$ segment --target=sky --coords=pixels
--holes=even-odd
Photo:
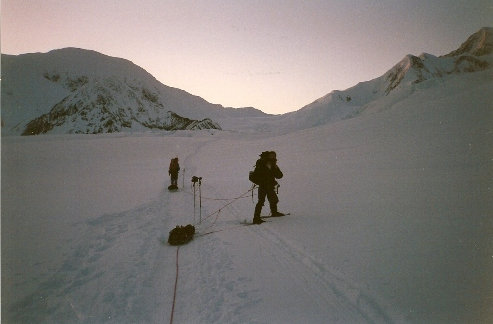
[[[407,54],[419,55],[424,52],[439,56],[454,50],[472,34],[482,27],[493,26],[493,0],[326,0],[322,1],[296,0],[179,0],[1,0],[1,52],[5,54],[18,54],[47,51],[68,47],[78,47],[129,60],[145,69],[163,84],[181,89],[214,103],[229,107],[243,107],[252,106],[268,113],[278,114],[297,110],[334,90],[343,90],[362,82],[381,76]]]

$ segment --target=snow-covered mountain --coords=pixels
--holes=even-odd
[[[408,54],[383,75],[370,81],[361,82],[349,89],[333,91],[296,111],[278,116],[268,115],[254,108],[233,109],[210,103],[203,99],[176,88],[165,86],[143,69],[126,60],[107,56],[93,51],[71,48],[52,51],[46,54],[2,55],[2,134],[77,133],[94,133],[117,132],[127,129],[134,130],[159,129],[164,130],[218,128],[255,132],[287,133],[354,117],[366,112],[385,110],[413,94],[416,90],[423,90],[467,74],[484,71],[489,77],[493,61],[493,28],[486,27],[471,35],[458,49],[439,57],[425,53],[418,56]]]
[[[369,81],[359,83],[355,86],[343,91],[334,91],[318,99],[297,111],[285,115],[278,122],[285,129],[303,129],[353,117],[370,108],[375,107],[380,110],[384,109],[406,98],[417,90],[426,88],[437,82],[445,81],[449,78],[459,76],[467,73],[483,71],[491,69],[493,65],[493,27],[484,27],[472,35],[456,50],[446,55],[439,57],[425,53],[418,56],[407,55],[382,76]]]
[[[73,48],[67,48],[46,53],[37,53],[14,56],[10,55],[2,55],[2,134],[7,135],[50,133],[101,133],[121,131],[127,129],[161,129],[165,130],[186,129],[220,128],[219,124],[211,120],[217,117],[225,117],[266,116],[260,111],[253,108],[233,109],[210,103],[203,99],[181,90],[164,85],[143,69],[127,60],[108,56],[92,51]]]
[[[132,86],[127,83],[117,79],[89,80],[85,77],[69,82],[74,88],[73,92],[52,107],[49,113],[44,114],[28,123],[21,135],[33,135],[50,132],[73,133],[106,133],[119,132],[125,129],[135,129],[143,126],[150,129],[172,130],[181,129],[221,129],[219,125],[208,118],[200,121],[184,118],[173,112],[165,109],[164,105],[159,100],[158,94],[152,92],[145,87]],[[46,77],[55,82],[59,81],[59,75],[51,76],[46,74]]]

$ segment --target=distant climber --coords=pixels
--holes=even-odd
[[[178,160],[178,157],[174,157],[176,158],[171,159],[169,167],[169,172],[168,172],[171,178],[171,185],[167,189],[174,190],[178,189],[177,183],[178,179],[178,175],[180,168]]]
[[[266,196],[270,205],[271,215],[272,217],[283,216],[285,214],[278,212],[277,207],[279,200],[275,190],[279,183],[275,180],[282,178],[283,174],[277,164],[276,152],[272,151],[265,151],[260,155],[260,159],[258,159],[254,170],[250,175],[250,180],[259,186],[258,191],[258,202],[255,208],[253,220],[253,224],[260,224],[264,222],[260,217]]]

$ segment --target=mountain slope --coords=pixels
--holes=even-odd
[[[477,56],[491,55],[493,51],[493,27],[483,27],[477,32],[470,36],[457,50],[453,51],[445,56],[458,56],[466,54]]]
[[[318,99],[297,111],[285,115],[280,121],[285,129],[303,129],[353,117],[371,107],[380,107],[380,109],[391,106],[410,95],[418,88],[427,87],[426,80],[433,84],[436,79],[446,83],[449,77],[466,73],[479,72],[492,69],[493,63],[493,28],[484,27],[471,36],[456,50],[444,56],[440,57],[425,53],[418,56],[407,55],[383,75],[375,79],[360,83],[355,86],[343,91],[334,91]]]
[[[221,129],[219,125],[208,119],[197,121],[182,117],[171,111],[167,111],[159,100],[158,95],[143,87],[133,86],[114,78],[109,78],[101,80],[84,78],[73,82],[75,90],[52,108],[50,112],[39,117],[28,123],[22,135],[33,135],[50,132],[65,133],[106,133],[119,132],[125,129],[134,129],[140,126],[151,129],[171,130],[182,129],[202,129],[206,128]],[[51,76],[49,80],[59,81],[58,77]]]
[[[164,85],[143,69],[127,60],[111,57],[92,51],[73,48],[67,48],[46,53],[37,53],[14,56],[2,54],[2,134],[12,134],[31,133],[33,127],[26,131],[26,125],[38,118],[34,124],[47,126],[40,129],[47,129],[51,132],[71,132],[118,131],[130,125],[131,127],[168,129],[181,128],[180,124],[171,125],[178,117],[183,118],[181,124],[194,121],[200,127],[220,126],[203,119],[213,119],[220,116],[240,117],[247,116],[266,116],[262,112],[253,108],[239,109],[227,109],[181,90]],[[70,117],[57,120],[60,111],[70,112]],[[168,112],[174,112],[174,118],[167,120]],[[91,113],[93,118],[87,119],[88,110],[95,110]],[[112,125],[104,125],[111,120]],[[104,99],[105,104],[97,99]]]

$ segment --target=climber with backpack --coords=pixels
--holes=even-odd
[[[255,207],[253,220],[253,224],[260,224],[264,222],[260,217],[262,208],[265,202],[266,196],[270,204],[271,214],[272,217],[284,216],[283,213],[278,212],[277,207],[279,200],[277,195],[275,189],[278,184],[276,180],[282,178],[283,174],[277,164],[276,152],[272,151],[265,151],[260,154],[260,159],[257,160],[254,171],[250,172],[249,179],[258,186],[258,201]]]
[[[167,188],[170,190],[174,190],[178,189],[177,183],[178,179],[178,175],[180,168],[178,161],[178,157],[176,157],[171,159],[168,172],[171,178],[171,185]]]

